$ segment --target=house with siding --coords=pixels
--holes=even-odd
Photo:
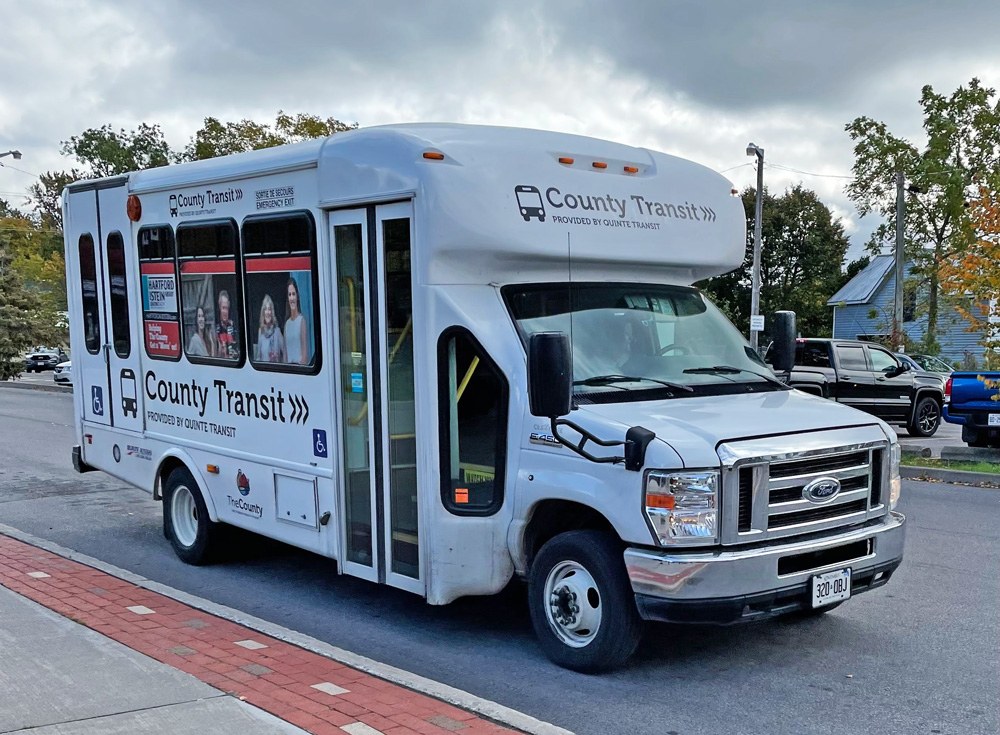
[[[828,300],[827,305],[833,308],[833,337],[841,339],[875,340],[885,338],[891,334],[894,307],[895,279],[894,255],[880,255]],[[938,331],[937,340],[941,347],[940,357],[952,363],[961,363],[969,354],[980,364],[985,349],[978,344],[979,334],[967,331],[968,321],[951,305],[939,299]],[[927,316],[924,310],[916,309],[919,294],[904,293],[903,318],[903,330],[913,342],[921,342],[927,328]],[[909,266],[905,265],[905,275],[909,275]]]

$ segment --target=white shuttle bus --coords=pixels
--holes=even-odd
[[[337,560],[336,571],[401,588],[436,604],[500,591],[514,576],[527,580],[532,621],[546,654],[563,666],[590,672],[622,664],[636,649],[644,620],[725,624],[786,613],[819,614],[888,580],[903,558],[904,518],[897,512],[899,447],[893,429],[867,414],[786,388],[750,348],[736,328],[691,283],[737,268],[744,255],[745,212],[729,181],[703,166],[665,154],[585,137],[519,129],[429,124],[367,128],[309,142],[73,184],[63,192],[78,445],[72,458],[78,470],[100,469],[162,499],[165,535],[184,562],[208,561],[221,524],[230,524]]]

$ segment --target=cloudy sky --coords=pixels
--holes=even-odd
[[[751,140],[766,149],[765,184],[777,191],[799,181],[816,190],[843,220],[857,255],[874,223],[859,220],[842,191],[852,164],[851,146],[843,125],[861,114],[885,121],[893,132],[920,142],[920,88],[926,83],[947,94],[974,77],[1000,88],[1000,3],[993,0],[847,0],[820,3],[807,0],[607,0],[550,0],[546,2],[411,0],[160,0],[144,3],[104,0],[0,0],[3,41],[0,50],[0,151],[20,149],[22,161],[0,160],[0,195],[15,204],[38,172],[69,168],[73,162],[59,154],[60,142],[90,127],[106,124],[130,129],[142,122],[160,124],[172,148],[183,149],[206,116],[272,122],[277,110],[312,113],[366,126],[403,121],[444,121],[536,127],[600,137],[677,154],[723,171],[741,188],[755,178],[744,149]]]

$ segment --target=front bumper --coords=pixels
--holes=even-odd
[[[811,604],[811,579],[813,575],[847,567],[852,568],[852,596],[885,584],[902,561],[906,519],[901,513],[891,512],[873,524],[828,536],[790,543],[775,542],[740,550],[700,551],[649,550],[630,548],[625,551],[625,562],[640,613],[647,620],[725,624],[762,618],[808,608]]]

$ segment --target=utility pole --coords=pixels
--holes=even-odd
[[[752,349],[758,351],[758,338],[761,325],[755,317],[759,316],[760,304],[761,258],[762,198],[764,159],[764,149],[750,142],[746,150],[747,156],[757,156],[757,180],[754,225],[754,250],[752,280],[750,342]]]
[[[896,174],[896,211],[895,234],[895,263],[894,313],[892,334],[893,346],[897,352],[904,352],[903,325],[904,264],[904,223],[905,209],[904,174],[900,169]]]

